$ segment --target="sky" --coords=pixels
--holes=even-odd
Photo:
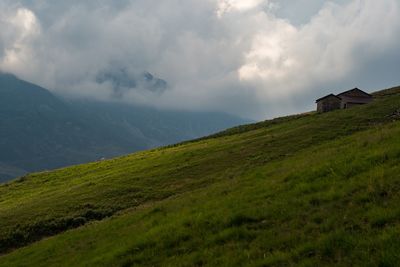
[[[89,0],[85,1],[79,0],[1,0],[0,5],[0,71],[13,73],[21,78],[38,84],[58,94],[74,97],[93,98],[106,101],[119,101],[165,109],[205,111],[221,111],[256,120],[260,120],[314,109],[315,99],[330,93],[336,93],[356,87],[369,91],[400,85],[400,0],[338,0],[334,1],[314,0]],[[161,93],[148,90],[126,90],[122,97],[115,99],[112,84],[107,82],[99,83],[98,78],[101,73],[114,73],[123,70],[132,77],[139,77],[141,73],[148,72],[168,83],[168,88]]]

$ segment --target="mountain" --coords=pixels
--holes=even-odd
[[[119,103],[114,103],[64,99],[54,95],[45,89],[30,83],[21,80],[11,74],[0,74],[0,182],[29,172],[59,168],[65,166],[93,161],[103,158],[109,158],[137,151],[170,144],[206,135],[247,121],[242,119],[222,113],[211,113],[172,111],[165,111]],[[157,79],[146,74],[149,82]]]
[[[165,92],[168,88],[168,84],[165,80],[155,77],[150,73],[146,72],[139,74],[133,73],[125,68],[119,68],[115,69],[109,69],[98,73],[96,79],[96,83],[101,84],[107,83],[112,86],[113,92],[113,97],[118,98],[123,98],[128,92],[133,90],[140,91],[146,91],[155,94],[161,94]]]
[[[399,266],[400,234],[400,171],[400,87],[374,94],[375,100],[372,104],[321,114],[312,112],[233,128],[208,137],[167,147],[137,153],[120,158],[71,167],[51,172],[31,174],[9,183],[0,186],[0,262],[1,266]]]

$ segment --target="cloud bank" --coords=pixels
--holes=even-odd
[[[135,76],[148,72],[168,82],[168,89],[155,93],[150,90],[128,90],[117,100],[164,108],[199,110],[216,110],[259,119],[306,110],[313,107],[313,99],[331,91],[338,91],[357,86],[367,89],[376,89],[400,83],[400,51],[400,3],[396,0],[353,0],[347,1],[299,0],[288,1],[258,0],[169,0],[163,1],[149,0],[45,1],[37,0],[5,1],[0,4],[0,70],[14,73],[25,79],[37,83],[58,93],[73,96],[97,98],[102,100],[113,99],[115,84],[108,82],[98,83],[98,76],[108,70],[114,73],[120,69]]]

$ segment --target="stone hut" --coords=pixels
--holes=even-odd
[[[367,104],[373,101],[373,96],[357,88],[356,88],[349,90],[338,95],[337,96],[342,99],[341,100],[341,108],[344,109],[359,105]]]
[[[321,113],[326,112],[342,108],[341,107],[341,99],[337,96],[333,94],[331,94],[316,100],[317,106],[317,111]]]
[[[339,109],[345,109],[360,105],[369,103],[373,101],[373,96],[357,88],[355,88],[344,92],[337,95],[331,94],[316,100],[317,106],[317,111],[321,113]]]

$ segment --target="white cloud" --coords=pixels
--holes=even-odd
[[[266,25],[253,37],[251,50],[247,51],[244,65],[240,68],[239,73],[241,79],[259,88],[260,94],[270,99],[274,97],[286,97],[313,88],[313,84],[320,82],[326,82],[343,79],[355,69],[362,67],[356,64],[362,64],[362,59],[381,52],[384,48],[393,47],[399,44],[398,34],[400,29],[399,8],[397,1],[378,1],[367,0],[361,1],[357,0],[343,6],[330,3],[326,4],[322,10],[307,24],[297,27],[284,20],[270,17],[266,14],[259,14],[259,25]]]
[[[7,14],[4,10],[0,14],[0,28],[2,29],[0,33],[0,47],[2,47],[0,62],[0,68],[19,71],[24,68],[28,64],[30,64],[31,56],[32,53],[31,44],[40,33],[40,26],[33,12],[25,8],[18,8],[14,10],[8,10]]]
[[[246,11],[257,7],[262,3],[266,1],[264,0],[218,0],[217,14],[219,18],[220,17],[221,17],[226,13],[234,11]]]
[[[132,91],[124,100],[166,108],[178,108],[204,110],[220,110],[257,118],[267,117],[303,110],[313,104],[312,99],[340,85],[353,86],[353,73],[357,72],[358,77],[370,77],[374,63],[377,59],[393,58],[393,53],[400,58],[397,48],[400,44],[400,5],[397,0],[351,0],[344,4],[319,0],[313,0],[313,10],[320,10],[302,24],[295,24],[285,18],[278,17],[277,1],[267,0],[170,0],[162,1],[150,0],[46,1],[21,0],[17,5],[16,1],[6,0],[0,6],[0,69],[15,73],[21,77],[62,93],[95,97],[105,99],[111,95],[111,88],[95,83],[96,74],[108,68],[126,68],[133,72],[148,71],[168,81],[170,89],[162,95],[144,94]],[[377,80],[377,84],[384,86],[398,78],[392,76],[392,80]],[[280,1],[280,12],[293,1]],[[309,1],[295,0],[297,9]],[[307,95],[306,101],[298,99]]]

